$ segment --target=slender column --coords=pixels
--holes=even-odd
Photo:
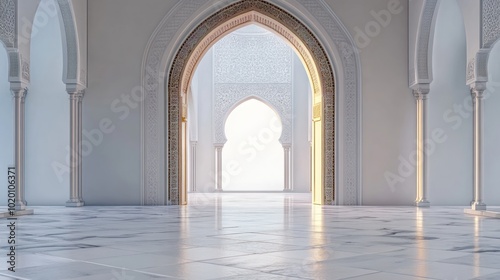
[[[78,100],[78,126],[77,130],[78,134],[78,181],[78,186],[79,193],[78,191],[78,196],[83,205],[83,192],[82,194],[83,185],[82,181],[83,175],[82,171],[83,169],[82,165],[83,161],[82,147],[83,135],[82,136],[83,128],[82,122],[83,116],[83,110],[82,110],[84,91],[82,91],[81,94],[80,98]]]
[[[223,169],[222,160],[222,154],[223,144],[216,144],[215,147],[215,179],[216,187],[215,191],[220,192],[222,191],[222,177],[223,179],[222,173]]]
[[[291,184],[291,145],[289,144],[283,144],[284,154],[284,191],[292,191]]]
[[[25,174],[25,99],[27,92],[27,88],[17,88],[11,89],[14,97],[14,110],[15,118],[14,116],[15,126],[15,143],[14,152],[16,172],[16,210],[25,210],[27,203],[25,200],[25,188],[24,184]]]
[[[68,92],[70,95],[70,199],[66,203],[66,207],[79,207],[84,205],[84,202],[82,198],[81,181],[82,180],[81,175],[81,139],[82,135],[81,128],[81,104],[83,96],[83,91],[74,91],[72,92]]]
[[[482,202],[483,196],[483,159],[483,108],[485,85],[481,84],[476,84],[471,91],[473,102],[474,113],[473,114],[474,131],[473,142],[473,173],[474,195],[474,201],[472,205],[472,210],[486,210],[486,204]]]
[[[430,203],[427,198],[428,186],[427,169],[428,171],[427,156],[425,149],[425,142],[427,138],[427,96],[429,92],[429,88],[427,84],[426,86],[421,86],[413,92],[417,105],[417,179],[417,190],[416,207],[429,207]]]
[[[191,154],[190,166],[191,164],[190,168],[191,174],[190,172],[191,182],[191,190],[192,192],[196,192],[197,191],[196,184],[196,163],[197,159],[196,152],[197,141],[191,141],[191,151],[190,156]]]

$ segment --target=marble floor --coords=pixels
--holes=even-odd
[[[187,279],[203,280],[208,279],[349,279],[354,280],[467,279],[500,280],[500,220],[464,215],[462,207],[433,207],[429,209],[418,209],[411,207],[323,207],[310,205],[309,195],[273,193],[265,194],[232,194],[190,195],[191,206],[183,207],[86,207],[82,208],[46,207],[35,207],[35,215],[18,218],[16,232],[16,272],[7,271],[7,220],[3,219],[0,229],[0,242],[3,252],[0,256],[0,279],[95,280]]]

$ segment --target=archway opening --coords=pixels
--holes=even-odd
[[[294,49],[306,69],[311,85],[312,100],[310,105],[312,118],[311,129],[311,187],[313,191],[313,204],[333,204],[335,199],[335,129],[335,92],[333,70],[330,61],[318,40],[308,28],[291,15],[279,8],[265,1],[256,0],[254,1],[241,1],[226,7],[209,17],[192,31],[180,47],[170,69],[167,89],[168,123],[167,130],[168,172],[167,176],[168,196],[169,204],[187,204],[188,171],[188,98],[190,90],[190,85],[196,67],[209,48],[225,35],[243,26],[254,23],[273,31],[287,41]],[[217,167],[222,161],[222,157],[218,151],[222,151],[222,145],[215,145]],[[221,185],[222,176],[218,172],[215,180],[217,188]]]
[[[223,36],[205,53],[194,72],[187,96],[187,137],[189,141],[187,152],[188,170],[187,188],[192,192],[204,193],[216,191],[231,192],[293,192],[310,194],[311,189],[310,176],[311,85],[307,72],[301,60],[291,46],[273,32],[254,24],[250,24],[241,27]]]
[[[63,75],[63,55],[61,27],[57,14],[49,15],[44,7],[58,5],[52,0],[43,0],[36,13],[34,18],[47,18],[43,25],[34,26],[34,30],[31,34],[31,78],[30,85],[26,99],[26,156],[27,154],[25,181],[26,198],[28,202],[36,200],[38,205],[63,205],[69,196],[69,117],[68,96],[65,85],[61,79]],[[39,149],[42,142],[44,149]],[[47,70],[50,65],[50,71]]]
[[[222,186],[224,191],[282,191],[284,188],[284,168],[283,163],[284,153],[282,144],[279,141],[282,131],[281,121],[278,115],[266,104],[256,99],[251,99],[240,104],[231,112],[226,121],[225,126],[225,133],[228,140],[224,146],[222,154],[223,175]]]

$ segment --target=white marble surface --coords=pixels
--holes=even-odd
[[[35,207],[35,215],[19,217],[17,223],[17,268],[15,273],[7,271],[6,256],[8,234],[5,219],[1,220],[5,225],[0,227],[0,242],[3,252],[0,256],[0,279],[46,279],[50,280],[69,279],[79,280],[208,279],[321,279],[382,280],[439,279],[447,280],[476,279],[491,280],[500,278],[500,220],[464,214],[463,207],[433,207],[428,210],[411,207],[324,207],[311,205],[309,195],[273,193],[263,194],[252,193],[248,194],[190,194],[192,205],[183,207],[91,207],[77,208],[51,207]]]

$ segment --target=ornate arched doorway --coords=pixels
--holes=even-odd
[[[225,0],[179,0],[172,10],[166,14],[151,36],[143,56],[142,85],[144,92],[144,100],[141,104],[141,148],[142,152],[141,167],[141,200],[144,205],[169,205],[178,203],[178,188],[170,193],[170,186],[177,178],[179,165],[171,160],[168,149],[170,140],[168,131],[171,121],[177,121],[181,118],[168,109],[167,98],[170,92],[168,85],[172,77],[171,70],[175,60],[182,65],[188,60],[188,49],[181,53],[178,52],[182,44],[189,41],[196,43],[203,39],[192,40],[193,31],[217,12],[218,17],[213,19],[219,24],[212,24],[210,30],[206,30],[205,35],[216,27],[238,15],[229,13],[225,15],[218,13],[222,7],[251,2],[244,0],[237,3]],[[329,59],[322,62],[331,64],[328,72],[335,72],[335,100],[332,96],[323,96],[332,99],[328,104],[336,104],[328,110],[336,110],[334,121],[333,114],[323,116],[333,119],[325,122],[326,137],[336,137],[336,150],[325,151],[327,155],[335,156],[336,166],[326,164],[327,174],[332,174],[335,169],[335,204],[344,205],[359,205],[362,200],[362,188],[361,176],[362,172],[361,125],[361,84],[360,60],[354,41],[341,21],[328,4],[323,1],[311,0],[262,0],[263,4],[275,5],[271,12],[277,12],[276,17],[286,20],[291,14],[296,18],[286,25],[296,33],[295,25],[305,25],[309,29],[299,35],[313,36],[322,44]],[[176,73],[179,86],[182,68]],[[191,51],[196,46],[190,46]],[[333,203],[333,189],[331,199]]]
[[[182,44],[175,57],[169,72],[167,91],[168,125],[167,137],[168,171],[168,187],[169,197],[172,204],[187,204],[187,96],[190,82],[196,67],[206,51],[218,40],[228,33],[247,24],[257,24],[272,31],[286,40],[293,48],[301,59],[308,74],[313,91],[312,104],[313,119],[311,175],[312,179],[313,200],[314,204],[333,204],[334,200],[335,173],[335,139],[334,135],[335,117],[335,93],[333,69],[325,52],[319,41],[315,38],[307,27],[287,12],[267,2],[260,0],[246,0],[230,5],[216,12],[196,27]]]

